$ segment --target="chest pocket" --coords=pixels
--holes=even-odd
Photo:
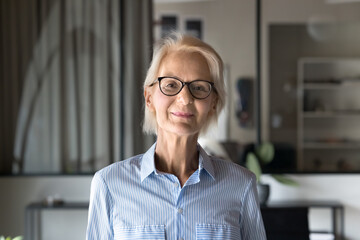
[[[114,236],[115,240],[136,240],[145,239],[160,240],[164,240],[165,238],[165,226],[163,225],[146,225],[142,226],[128,226],[130,227],[116,226],[114,228]]]
[[[224,240],[222,239],[231,240],[241,240],[240,231],[240,229],[236,227],[228,225],[206,224],[197,224],[196,227],[196,240]]]

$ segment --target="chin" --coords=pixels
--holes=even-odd
[[[191,136],[198,135],[200,131],[200,129],[194,129],[194,127],[187,124],[177,124],[177,126],[174,126],[171,128],[171,132],[177,135],[182,136]]]

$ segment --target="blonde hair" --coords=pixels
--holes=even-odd
[[[224,106],[226,93],[225,90],[223,72],[223,61],[217,52],[209,45],[197,38],[187,35],[182,34],[177,32],[173,32],[159,42],[155,47],[152,61],[147,73],[144,83],[144,89],[157,81],[157,75],[163,59],[171,52],[183,51],[191,53],[199,53],[204,57],[209,67],[216,91],[213,93],[217,93],[217,100],[215,114],[205,122],[200,133],[204,133],[212,123],[217,123],[218,116]],[[143,132],[151,134],[157,134],[157,123],[155,113],[150,112],[145,103],[145,112],[143,126]]]

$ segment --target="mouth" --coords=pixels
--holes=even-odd
[[[186,119],[190,118],[194,116],[194,114],[186,112],[171,112],[171,114],[177,117],[182,118],[186,118]]]

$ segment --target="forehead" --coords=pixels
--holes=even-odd
[[[174,51],[168,53],[162,60],[159,67],[158,76],[175,76],[181,78],[185,80],[187,79],[191,80],[198,79],[210,80],[211,78],[210,70],[207,62],[204,56],[199,53],[195,52],[179,51]]]

